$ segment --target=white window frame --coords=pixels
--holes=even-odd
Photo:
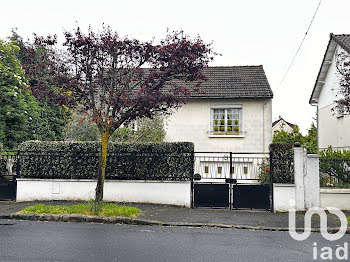
[[[243,119],[242,115],[243,107],[241,104],[230,104],[228,105],[214,105],[210,107],[210,114],[209,133],[209,137],[226,137],[224,138],[233,137],[244,137],[244,133],[242,131],[243,124]],[[239,125],[239,135],[228,134],[224,134],[225,132],[227,133],[227,110],[230,109],[239,109],[239,122],[238,127]],[[214,131],[214,110],[217,109],[225,110],[225,131],[221,134],[215,134]],[[218,131],[216,132],[221,132],[219,131]]]

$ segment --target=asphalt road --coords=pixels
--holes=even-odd
[[[350,234],[337,241],[332,243],[323,239],[320,233],[313,233],[310,238],[302,242],[297,242],[290,237],[288,232],[275,232],[206,228],[139,226],[99,224],[19,221],[9,220],[0,220],[0,261],[145,261],[284,261],[316,261],[312,259],[313,243],[317,242],[318,251],[325,246],[332,247],[334,251],[338,244],[344,246],[344,242],[350,242]]]

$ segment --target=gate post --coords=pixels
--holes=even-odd
[[[192,151],[190,155],[191,160],[190,164],[191,166],[190,183],[190,207],[193,208],[194,208],[194,181],[195,163],[195,153]]]
[[[307,157],[307,166],[306,175],[304,178],[305,201],[305,206],[308,210],[308,208],[316,207],[320,207],[320,187],[319,166],[319,161],[320,155],[314,154],[308,154]]]
[[[274,184],[273,175],[273,155],[271,150],[269,153],[269,158],[270,166],[269,164],[270,170],[269,169],[270,177],[270,184],[271,200],[271,212],[274,212],[274,191],[273,182]]]
[[[305,149],[299,146],[301,145],[296,143],[295,144],[293,149],[294,153],[294,172],[295,194],[295,208],[297,211],[301,210],[305,210],[304,179],[306,168],[305,169],[306,160],[305,162],[306,154]]]
[[[229,172],[231,180],[233,178],[232,173],[232,152],[230,152],[230,165],[229,169],[230,171]]]
[[[16,170],[16,177],[19,177],[20,175],[20,150],[17,151],[17,155]]]

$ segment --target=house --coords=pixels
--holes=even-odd
[[[295,126],[295,125],[290,123],[286,121],[280,116],[279,115],[279,119],[273,122],[272,125],[272,135],[277,131],[284,131],[288,133],[292,133]]]
[[[262,66],[232,66],[228,67],[209,67],[204,69],[204,73],[208,80],[201,85],[201,92],[191,95],[185,105],[168,117],[165,124],[166,133],[165,141],[169,142],[184,141],[194,142],[196,152],[241,152],[245,153],[260,152],[268,152],[268,148],[272,140],[272,102],[273,94]]]
[[[335,102],[339,89],[339,80],[340,78],[336,68],[336,62],[337,56],[340,52],[344,52],[350,55],[350,35],[338,35],[330,34],[330,38],[328,44],[315,84],[309,101],[311,105],[317,106],[318,147],[318,149],[326,149],[329,145],[336,149],[350,149],[350,137],[349,133],[350,127],[350,116],[341,111],[334,110],[336,104]]]

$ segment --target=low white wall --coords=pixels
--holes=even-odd
[[[273,199],[274,211],[283,212],[287,212],[291,207],[289,206],[289,202],[290,200],[294,200],[295,202],[295,185],[293,184],[279,184],[275,183],[277,184],[273,184]]]
[[[122,181],[106,180],[104,187],[104,201],[127,202],[133,202],[176,205],[190,207],[191,203],[191,186],[190,181],[138,181]],[[40,200],[40,201],[49,200],[65,200],[86,201],[94,199],[95,194],[96,180],[76,180],[54,179],[17,179],[17,202]]]
[[[350,210],[350,189],[327,189],[321,188],[320,191],[320,207],[323,208],[330,207],[334,207],[338,208],[342,210]]]

